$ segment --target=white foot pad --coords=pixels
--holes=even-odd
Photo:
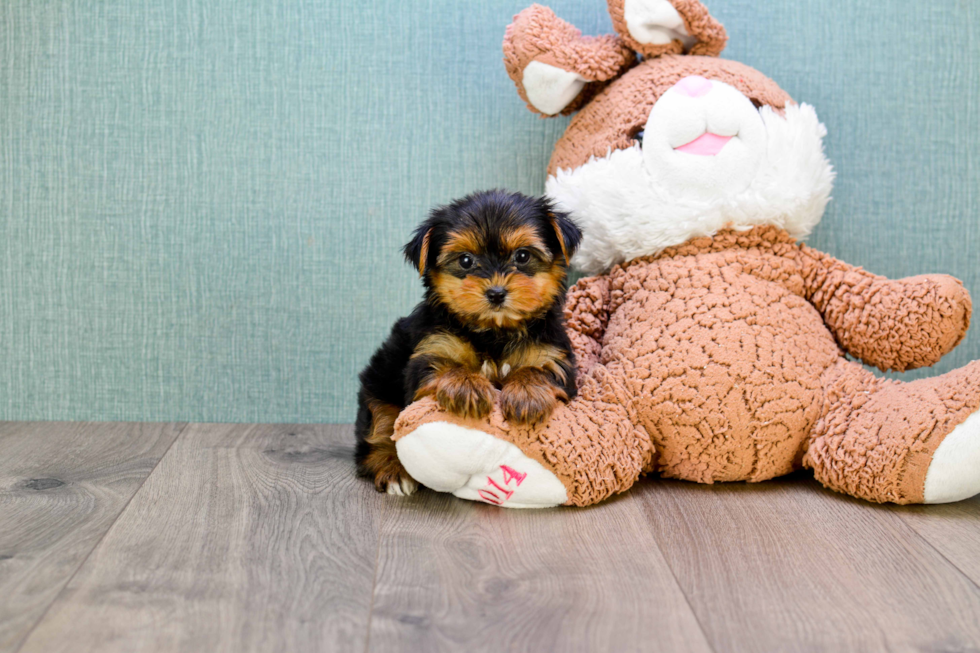
[[[480,431],[444,422],[430,422],[423,425],[396,442],[398,457],[410,475],[423,485],[440,492],[449,492],[460,498],[511,508],[545,508],[564,504],[567,499],[566,489],[556,476],[536,461],[526,456],[514,445]]]
[[[980,411],[971,415],[948,435],[937,449],[927,472],[924,491],[924,503],[946,503],[959,501],[980,494]]]

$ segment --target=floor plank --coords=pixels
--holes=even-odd
[[[980,645],[980,590],[918,535],[892,510],[834,494],[819,487],[810,477],[798,476],[758,485],[736,484],[710,486],[651,479],[634,488],[655,536],[715,651],[849,651],[976,650]]]
[[[47,608],[103,536],[180,432],[180,424],[16,423],[0,423],[0,653],[14,652]]]
[[[628,495],[588,509],[561,508],[543,511],[504,510],[426,491],[389,507],[383,521],[369,651],[641,651],[710,651],[707,642],[646,526],[638,507]]]
[[[929,507],[874,506],[825,491],[804,475],[758,485],[700,485],[658,480],[643,481],[628,494],[589,509],[506,511],[426,491],[407,499],[379,495],[353,475],[351,427],[190,425],[177,437],[179,425],[0,424],[0,628],[11,651],[35,622],[22,651],[264,651],[617,650],[719,651],[976,650],[980,647],[980,500]]]
[[[383,496],[353,476],[351,427],[192,425],[188,427],[25,643],[22,651],[290,651],[363,650],[366,639]]]
[[[951,504],[923,506],[897,506],[892,509],[906,523],[948,560],[980,587],[980,496],[968,500]]]

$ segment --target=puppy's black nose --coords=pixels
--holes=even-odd
[[[507,292],[505,288],[499,286],[495,286],[486,290],[485,294],[487,299],[492,305],[497,306],[501,305],[505,300],[507,296]]]

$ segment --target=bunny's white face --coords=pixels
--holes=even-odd
[[[767,105],[759,109],[735,87],[700,77],[686,77],[663,94],[653,106],[640,143],[590,160],[577,168],[559,171],[547,181],[546,193],[575,220],[585,235],[572,265],[590,274],[602,273],[615,264],[656,253],[695,237],[710,236],[724,228],[746,229],[769,223],[787,230],[793,237],[804,237],[819,222],[830,196],[834,174],[821,146],[825,130],[811,106],[789,104],[782,116]]]

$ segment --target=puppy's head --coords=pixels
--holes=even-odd
[[[568,264],[581,238],[581,232],[565,214],[555,210],[548,200],[495,190],[473,194],[444,207],[437,208],[416,231],[412,240],[404,247],[405,254],[422,275],[431,296],[464,322],[479,330],[518,328],[528,320],[542,315],[563,298]]]

